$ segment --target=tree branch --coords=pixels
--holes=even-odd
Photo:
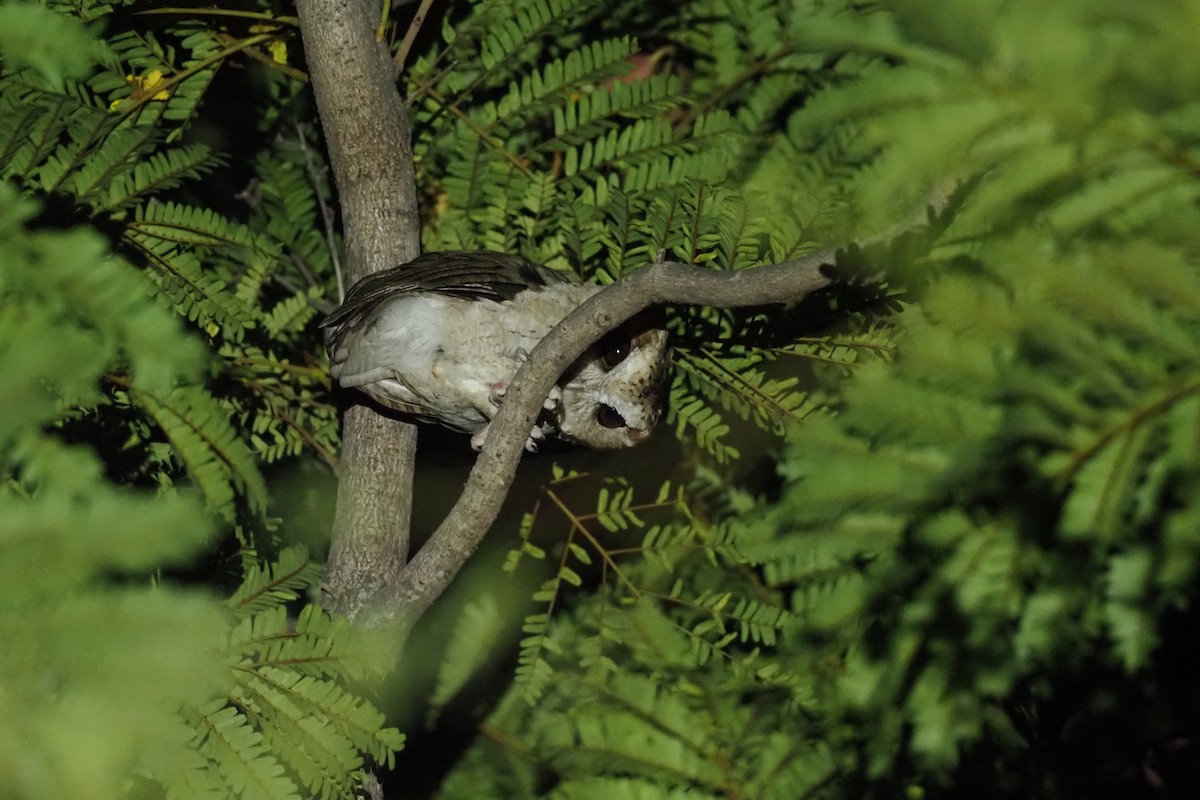
[[[827,250],[795,261],[736,271],[723,271],[662,261],[636,272],[601,290],[569,315],[537,345],[511,381],[504,402],[491,423],[484,447],[455,506],[394,583],[373,599],[359,620],[366,625],[397,625],[403,635],[447,587],[490,529],[509,490],[527,437],[551,389],[563,372],[594,342],[642,310],[663,303],[695,304],[722,307],[754,306],[799,299],[831,283],[821,268],[833,262],[834,250]]]
[[[407,111],[394,83],[395,71],[386,47],[374,39],[379,6],[369,0],[297,0],[297,9],[306,57],[340,201],[347,254],[347,282],[351,283],[367,274],[411,260],[419,253],[419,224]],[[368,598],[398,579],[407,558],[416,427],[386,418],[364,406],[354,406],[345,413],[338,497],[325,587],[329,611],[354,618]]]

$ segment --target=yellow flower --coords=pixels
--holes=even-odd
[[[273,40],[266,46],[269,52],[276,63],[287,64],[287,46],[285,42],[281,40]]]
[[[150,99],[158,101],[166,101],[170,96],[169,90],[164,89],[154,92],[155,87],[163,82],[163,74],[161,70],[155,69],[142,76],[127,75],[125,80],[135,87],[135,93],[148,94],[153,93]]]

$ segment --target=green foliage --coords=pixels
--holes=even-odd
[[[868,580],[857,587],[849,613],[869,616],[878,628],[867,645],[850,649],[840,690],[846,713],[863,721],[878,772],[891,768],[884,755],[905,748],[939,770],[954,766],[962,747],[995,732],[994,703],[1007,702],[1035,679],[1099,669],[1136,673],[1152,667],[1164,616],[1191,603],[1197,562],[1195,516],[1190,489],[1198,469],[1191,426],[1198,378],[1195,356],[1197,283],[1175,250],[1151,248],[1146,241],[1090,247],[1078,241],[1061,253],[1022,240],[989,245],[1002,269],[982,283],[974,274],[946,277],[933,288],[909,324],[896,367],[865,369],[851,386],[845,413],[805,427],[785,465],[793,487],[775,514],[781,532],[840,545],[842,563],[870,561]]]
[[[49,232],[28,227],[37,207],[0,183],[0,236],[6,243],[6,267],[0,279],[0,397],[6,412],[0,422],[0,638],[0,695],[6,715],[0,742],[0,794],[17,798],[118,796],[129,771],[172,759],[173,708],[180,702],[200,702],[213,688],[221,665],[213,644],[227,624],[218,604],[204,594],[149,584],[144,575],[155,568],[188,561],[211,539],[212,527],[194,496],[125,490],[105,481],[101,462],[90,449],[66,444],[49,433],[71,405],[95,402],[104,371],[122,363],[137,386],[157,387],[194,379],[202,353],[166,311],[145,303],[139,283],[126,264],[109,254],[100,236],[84,229]]]
[[[322,398],[327,384],[322,372],[312,366],[311,341],[305,329],[325,295],[314,274],[330,274],[328,255],[309,264],[288,255],[287,229],[273,230],[260,219],[248,226],[210,208],[170,198],[210,174],[227,159],[199,142],[177,143],[221,64],[286,38],[281,32],[253,33],[240,39],[215,29],[184,21],[155,31],[136,29],[113,32],[99,52],[99,65],[84,80],[51,81],[33,71],[0,74],[0,174],[28,190],[61,198],[76,216],[119,237],[121,250],[141,269],[134,285],[123,290],[130,299],[150,291],[208,338],[219,355],[207,385],[151,387],[132,385],[121,367],[106,376],[112,390],[90,401],[113,409],[103,420],[127,426],[127,448],[157,449],[164,438],[171,450],[151,478],[159,486],[186,476],[203,489],[211,507],[232,522],[241,506],[255,513],[267,505],[261,464],[315,450],[330,464],[337,435],[334,407]],[[264,151],[259,164],[268,178],[303,160],[281,144],[275,157]],[[272,188],[272,199],[287,189],[302,199],[284,201],[293,212],[312,189],[294,185]]]
[[[199,793],[266,798],[351,797],[360,778],[365,755],[381,765],[391,765],[404,740],[395,728],[383,728],[383,714],[351,689],[347,679],[363,677],[362,655],[374,645],[354,634],[346,620],[333,620],[315,606],[306,604],[297,617],[289,617],[287,604],[318,581],[321,570],[301,549],[285,549],[275,564],[249,564],[246,577],[229,602],[238,619],[228,634],[226,679],[222,685],[223,696],[186,706],[180,716],[190,757],[172,770],[155,770],[151,775],[166,787],[167,797],[189,797]]]
[[[687,460],[672,476],[646,475],[636,457],[607,477],[557,470],[521,527],[505,569],[538,572],[530,608],[478,592],[450,628],[427,717],[447,720],[521,615],[514,681],[438,791],[444,797],[1072,797],[1195,793],[1170,760],[1195,740],[1193,675],[1185,658],[1197,587],[1197,163],[1195,3],[956,0],[873,4],[796,0],[688,0],[680,3],[466,0],[437,5],[401,79],[411,97],[426,250],[483,247],[516,252],[605,284],[665,253],[724,271],[795,258],[834,243],[924,221],[924,204],[959,185],[947,209],[899,240],[839,253],[840,289],[798,305],[746,310],[668,309],[678,363],[662,438],[675,436]],[[3,652],[2,706],[16,709],[0,743],[5,796],[118,796],[132,770],[173,797],[348,797],[366,757],[386,766],[403,741],[355,686],[372,645],[302,602],[320,568],[298,549],[259,562],[275,546],[270,493],[280,467],[336,466],[338,431],[314,320],[344,292],[328,174],[282,8],[260,3],[256,16],[114,13],[110,3],[65,2],[0,8],[0,231],[16,267],[0,273],[0,442],[4,447],[2,639],[35,644]],[[216,526],[238,532],[245,578],[225,608],[168,585],[138,588],[156,568],[194,555]],[[414,5],[391,4],[398,40]]]
[[[65,78],[78,78],[86,73],[95,59],[102,51],[98,44],[81,25],[53,13],[34,3],[16,2],[0,7],[0,57],[10,69],[33,69],[52,85],[61,87]]]
[[[701,463],[648,504],[617,478],[572,492],[586,476],[558,473],[525,523],[505,569],[538,559],[548,567],[524,626],[514,686],[486,720],[482,736],[442,788],[440,796],[575,797],[1154,796],[1156,786],[1186,797],[1196,785],[1171,743],[1193,740],[1194,670],[1182,654],[1195,621],[1198,346],[1196,68],[1184,35],[1197,21],[1195,4],[991,3],[888,3],[885,10],[803,2],[688,2],[661,29],[686,54],[674,100],[667,79],[647,88],[673,121],[644,164],[621,148],[652,128],[588,115],[630,102],[593,86],[552,114],[555,160],[541,162],[533,122],[493,142],[466,127],[428,147],[458,147],[460,171],[440,197],[450,208],[427,233],[431,242],[503,242],[532,254],[563,253],[567,265],[606,282],[662,251],[727,269],[793,257],[845,236],[912,224],[914,211],[958,180],[961,192],[925,232],[838,258],[843,275],[885,274],[884,291],[748,316],[687,309],[671,319],[679,351],[668,422]],[[788,439],[770,499],[739,487],[729,467],[745,451],[738,421]],[[556,245],[539,244],[545,205],[520,201],[533,184],[559,204]],[[702,118],[723,110],[722,145],[704,143]],[[706,163],[685,179],[672,165],[691,155]],[[839,318],[838,333],[796,323]]]
[[[109,15],[108,6],[61,6],[55,11],[32,5],[0,9],[4,63],[0,75],[0,232],[7,256],[0,282],[0,397],[6,410],[0,425],[0,572],[7,581],[0,595],[0,700],[6,720],[0,740],[0,794],[6,797],[253,797],[352,797],[366,759],[388,766],[404,739],[361,694],[376,647],[309,605],[291,619],[287,607],[319,580],[321,565],[288,548],[271,565],[260,565],[247,548],[245,581],[225,607],[204,590],[179,588],[157,570],[184,567],[211,544],[216,527],[269,547],[267,463],[315,451],[333,464],[336,422],[310,324],[332,278],[328,253],[290,258],[281,230],[247,214],[245,223],[202,203],[199,183],[228,159],[200,143],[183,141],[217,72],[226,61],[284,35],[255,33],[239,40],[221,29],[189,23],[113,31],[102,44],[79,21]],[[278,155],[264,149],[258,162],[267,176],[304,164],[305,151],[280,145]],[[292,184],[266,192],[278,208],[301,209],[314,190]]]
[[[712,65],[696,64],[692,88],[671,73],[629,75],[647,56],[627,34],[565,46],[561,27],[582,25],[577,4],[533,2],[515,5],[478,3],[471,16],[444,32],[445,46],[417,59],[407,76],[414,103],[414,149],[435,214],[424,233],[425,250],[487,248],[514,251],[606,283],[666,252],[681,260],[734,269],[803,255],[830,234],[832,211],[842,193],[842,178],[833,170],[805,174],[806,192],[796,199],[793,181],[756,182],[749,194],[714,187],[719,180],[735,180],[759,158],[768,140],[770,116],[801,94],[812,81],[796,79],[820,60],[793,54],[790,44],[747,55],[743,73],[718,84],[701,77]],[[774,433],[813,408],[807,392],[791,376],[756,368],[777,356],[753,342],[728,354],[713,354],[714,343],[746,336],[749,330],[745,316],[698,309],[673,323],[679,332],[678,377],[671,391],[667,423],[688,446],[696,446],[721,464],[739,458],[727,412]],[[775,109],[756,117],[731,115],[720,103],[736,107],[749,97],[743,83],[762,70],[770,70]],[[549,58],[528,67],[530,41],[551,42],[560,37]],[[689,9],[725,32],[733,9],[712,10]],[[794,330],[781,335],[779,351],[808,356],[811,348],[797,345]],[[858,356],[864,351],[830,347],[825,359]],[[735,24],[766,24],[754,15]],[[759,30],[754,40],[766,43],[772,34]],[[835,137],[827,150],[840,152],[843,144]],[[785,214],[767,213],[782,203]],[[701,88],[714,94],[704,101]]]

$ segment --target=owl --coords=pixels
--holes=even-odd
[[[322,322],[332,376],[342,387],[360,390],[380,404],[414,418],[472,434],[471,444],[478,451],[515,372],[540,340],[571,311],[600,289],[517,256],[485,251],[427,253],[406,264],[365,277],[351,287],[343,303]],[[648,315],[639,315],[613,331],[587,350],[557,381],[525,446],[532,451],[548,436],[596,448],[629,447],[646,439],[661,415],[671,356],[667,333]]]

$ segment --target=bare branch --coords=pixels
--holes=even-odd
[[[422,1],[409,26],[394,59],[397,70],[403,70],[409,54],[419,31],[434,0],[422,0]]]
[[[589,345],[642,310],[661,303],[697,304],[721,307],[754,306],[799,299],[831,283],[821,269],[832,262],[834,250],[826,250],[799,260],[745,270],[725,271],[661,261],[629,275],[597,293],[569,315],[538,344],[511,382],[503,404],[491,424],[485,445],[454,508],[393,584],[386,589],[365,609],[359,620],[368,625],[394,624],[406,631],[446,588],[492,526],[512,482],[525,442],[547,395],[564,370],[579,357]]]
[[[307,141],[306,125],[298,123],[296,127],[298,136],[297,141],[304,158],[305,170],[318,203],[332,266],[335,274],[337,293],[337,300],[339,304],[344,300],[346,291],[345,280],[335,233],[335,214],[331,205],[328,201],[324,190],[325,182],[317,164],[315,155]]]

